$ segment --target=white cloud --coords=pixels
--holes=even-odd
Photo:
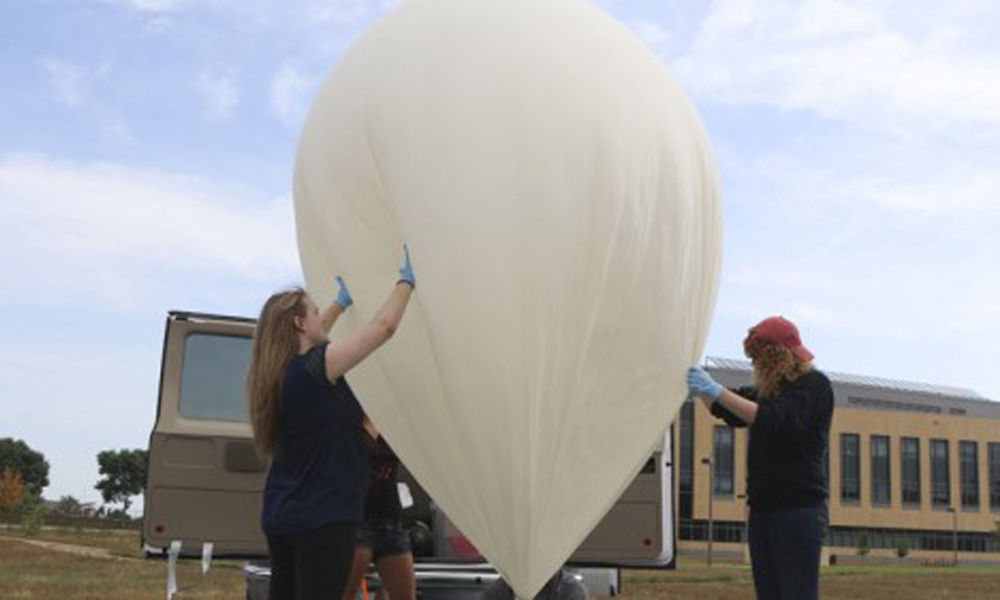
[[[212,118],[221,119],[228,119],[232,117],[234,109],[239,100],[240,93],[234,78],[230,75],[217,73],[205,70],[199,74],[197,86],[205,101],[204,111]]]
[[[175,25],[175,21],[172,17],[164,15],[157,15],[147,21],[143,27],[143,32],[150,35],[161,35],[171,30]]]
[[[37,156],[0,159],[0,264],[6,265],[0,300],[8,302],[24,293],[43,303],[70,304],[95,301],[126,308],[140,306],[164,291],[172,277],[208,281],[213,278],[271,281],[278,278],[296,279],[297,267],[291,199],[286,195],[270,198],[250,190],[171,173],[134,169],[107,163],[79,164]]]
[[[641,40],[652,48],[656,48],[667,42],[670,38],[670,33],[660,24],[656,22],[647,20],[632,20],[626,24]]]
[[[125,0],[125,3],[132,8],[139,11],[155,13],[164,13],[176,11],[192,4],[190,0]]]
[[[715,3],[691,46],[672,66],[700,100],[729,104],[765,105],[790,110],[809,110],[826,117],[902,133],[914,132],[948,133],[956,127],[1000,126],[1000,55],[995,44],[969,44],[984,36],[1000,22],[995,5],[987,2],[931,4],[896,1],[852,2],[833,0],[807,0],[803,2],[774,2],[770,0],[725,0]]]
[[[979,338],[1000,335],[1000,312],[995,309],[1000,293],[1000,243],[995,232],[1000,226],[1000,177],[969,165],[944,164],[940,169],[896,175],[871,171],[852,173],[817,166],[807,157],[763,156],[741,165],[729,154],[724,164],[745,191],[727,201],[728,220],[734,225],[727,236],[726,294],[733,298],[731,309],[744,316],[777,303],[819,325],[852,335],[904,340],[951,337]],[[765,189],[759,196],[750,189]]]
[[[221,16],[232,22],[253,27],[268,28],[279,27],[310,28],[329,23],[353,28],[394,6],[399,0],[292,0],[278,3],[271,0],[102,0],[103,2],[125,7],[134,11],[155,15],[206,12]]]
[[[41,156],[0,157],[0,271],[4,283],[0,290],[4,336],[0,343],[0,397],[7,434],[23,438],[49,458],[51,469],[47,498],[66,494],[97,501],[95,453],[103,449],[145,446],[155,413],[157,373],[165,312],[172,307],[251,316],[272,288],[299,280],[290,195],[268,196],[249,189],[170,172],[137,169],[115,164],[70,162]]]
[[[82,65],[69,61],[50,57],[41,59],[40,63],[47,73],[55,101],[76,111],[77,117],[89,120],[103,140],[119,145],[130,145],[136,141],[127,124],[115,107],[103,101],[98,92],[97,85],[113,72],[112,62],[106,61],[93,66]]]
[[[1000,216],[1000,172],[969,169],[956,173],[947,173],[935,178],[918,178],[913,181],[899,182],[883,179],[873,179],[852,184],[856,191],[874,201],[900,208],[907,211],[929,213],[945,218],[956,213],[960,214],[959,222],[973,215],[977,218],[991,213],[994,219]]]
[[[47,73],[57,101],[67,106],[76,107],[82,105],[88,93],[85,89],[84,81],[88,71],[82,67],[62,60],[48,58],[41,61]]]
[[[314,92],[321,82],[321,76],[307,74],[289,64],[284,64],[272,80],[270,97],[272,109],[279,119],[287,126],[291,128],[297,128],[303,122]]]

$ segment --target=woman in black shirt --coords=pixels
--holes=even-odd
[[[808,600],[817,598],[820,554],[828,523],[828,486],[823,470],[823,457],[826,451],[834,401],[831,384],[825,375],[812,366],[813,354],[802,344],[796,325],[781,317],[770,317],[751,328],[743,347],[753,366],[754,386],[727,391],[700,367],[692,367],[688,373],[689,393],[703,397],[712,414],[734,427],[749,427],[747,494],[750,510],[748,533],[756,594],[760,600]]]
[[[255,331],[247,385],[255,442],[261,454],[271,459],[263,496],[261,525],[268,542],[271,566],[270,600],[340,599],[353,558],[355,528],[362,518],[370,466],[368,453],[371,445],[365,426],[371,426],[343,376],[393,335],[400,323],[416,282],[407,252],[397,285],[370,323],[353,333],[330,342],[326,337],[336,318],[353,303],[344,283],[338,278],[341,290],[335,302],[323,314],[305,291],[299,288],[273,294],[263,306]]]
[[[385,590],[391,600],[416,600],[416,585],[413,559],[408,531],[403,528],[400,517],[402,510],[398,487],[399,459],[380,434],[374,443],[371,453],[371,476],[365,506],[365,520],[357,529],[354,561],[350,577],[343,596],[343,600],[353,600],[370,563],[374,563]]]

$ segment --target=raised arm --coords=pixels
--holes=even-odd
[[[327,346],[325,356],[327,377],[333,383],[393,336],[400,323],[415,286],[415,278],[407,249],[404,245],[404,263],[400,271],[400,277],[386,301],[368,324],[351,334],[330,342]]]

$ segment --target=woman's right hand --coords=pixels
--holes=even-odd
[[[399,271],[400,277],[397,283],[404,283],[408,284],[414,289],[416,280],[412,266],[408,249],[408,245],[404,243],[404,261],[402,266]]]

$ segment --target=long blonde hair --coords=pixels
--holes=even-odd
[[[297,287],[272,294],[263,306],[254,332],[250,367],[247,376],[246,386],[255,445],[261,457],[269,457],[281,443],[280,411],[283,380],[288,363],[298,351],[299,339],[294,318],[305,314],[305,290]]]
[[[770,399],[776,397],[787,384],[813,369],[813,363],[799,358],[787,348],[779,344],[749,338],[744,339],[744,350],[747,357],[751,359],[753,367],[753,378],[754,384],[761,399]]]

